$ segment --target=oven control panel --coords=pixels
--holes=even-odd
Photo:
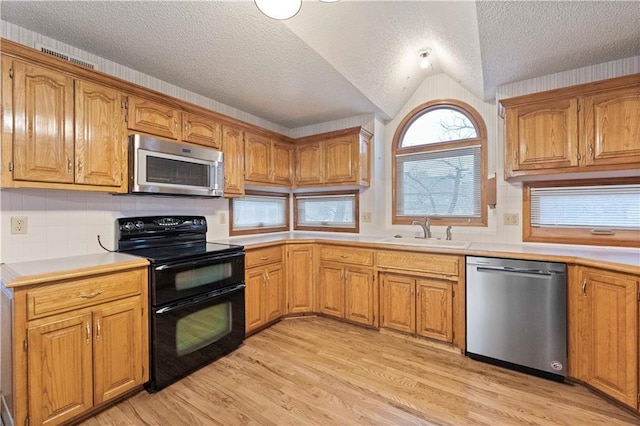
[[[165,234],[194,233],[204,234],[207,230],[207,223],[205,217],[201,216],[148,216],[144,217],[140,217],[118,218],[116,224],[117,238],[120,239],[131,237],[141,238],[160,233]]]

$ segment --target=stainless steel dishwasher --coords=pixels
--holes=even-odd
[[[567,314],[566,265],[559,263],[466,256],[466,354],[472,358],[516,369],[560,381],[566,375],[567,361]]]

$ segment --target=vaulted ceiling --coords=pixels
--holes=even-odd
[[[581,1],[382,1],[343,0],[335,4],[304,0],[300,13],[287,21],[275,21],[261,14],[252,1],[11,1],[1,0],[1,19],[197,93],[288,128],[293,128],[368,113],[376,113],[384,120],[392,119],[427,75],[444,72],[483,100],[492,101],[499,85],[585,66],[640,55],[640,1],[595,2]],[[423,48],[432,48],[430,68],[423,69],[418,66],[418,53]]]

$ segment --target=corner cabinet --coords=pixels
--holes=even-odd
[[[319,311],[326,315],[344,319],[360,324],[377,327],[378,323],[378,291],[373,270],[374,256],[373,250],[346,247],[328,246],[319,247],[320,254],[319,279],[318,287]]]
[[[71,77],[55,70],[2,56],[3,78],[3,137],[2,148],[4,165],[2,178],[4,187],[34,187],[60,189],[80,189],[115,192],[127,192],[127,155],[124,116],[124,96],[117,90]]]
[[[635,276],[587,267],[579,267],[577,275],[578,279],[571,287],[572,297],[576,302],[577,315],[570,316],[577,319],[577,336],[576,359],[578,364],[575,370],[577,378],[634,409],[638,409],[639,389],[639,356],[638,341],[639,277]]]
[[[628,76],[502,100],[501,103],[505,110],[505,178],[581,172],[593,172],[636,169],[640,159],[640,73]]]
[[[296,141],[295,170],[295,187],[303,187],[351,185],[369,186],[371,177],[371,143],[372,135],[361,127],[357,127],[349,129],[301,138]]]
[[[246,250],[245,267],[245,332],[249,334],[279,319],[284,314],[285,290],[285,278],[283,260],[283,249],[282,244],[270,247]]]
[[[2,371],[4,381],[6,373],[11,377],[12,389],[3,389],[3,399],[16,424],[51,425],[66,423],[129,392],[137,389],[148,380],[148,333],[147,268],[143,266],[109,273],[89,273],[81,278],[63,279],[44,284],[15,288],[11,300],[3,293],[3,308],[13,308],[13,317],[10,325],[3,323],[3,351],[13,335],[11,355],[13,359],[13,371]],[[11,332],[6,334],[4,327],[11,327]]]
[[[272,186],[281,186],[290,187],[292,183],[293,148],[290,144],[283,142],[275,141],[263,136],[248,132],[245,135],[245,181],[250,184]]]
[[[315,294],[314,243],[300,243],[298,244],[287,244],[286,251],[287,272],[286,311],[287,314],[301,314],[315,312],[316,300]]]

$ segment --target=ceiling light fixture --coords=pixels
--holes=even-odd
[[[419,63],[421,68],[425,69],[429,67],[430,63],[428,59],[429,56],[431,52],[431,48],[426,48],[428,49],[424,49],[419,52],[420,61]]]
[[[301,9],[302,0],[255,0],[255,3],[259,10],[265,15],[273,19],[280,20],[284,20],[294,17]],[[338,0],[319,0],[322,2],[330,3],[340,1]]]
[[[255,0],[255,4],[262,13],[271,18],[279,20],[286,20],[296,15],[299,11],[302,4],[302,0]]]

